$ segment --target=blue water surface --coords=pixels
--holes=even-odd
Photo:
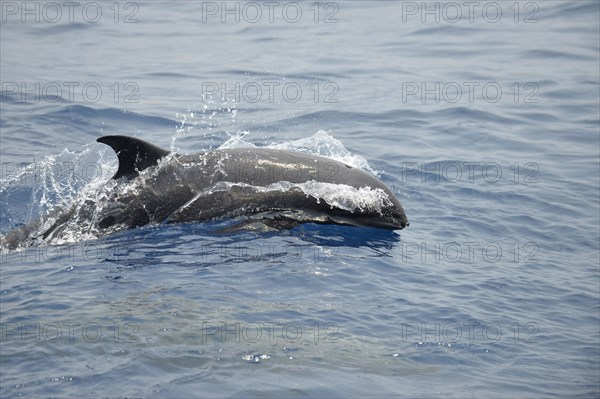
[[[578,0],[462,3],[428,2],[133,2],[81,2],[70,12],[65,4],[3,2],[0,31],[2,198],[0,225],[2,233],[74,199],[91,179],[110,179],[103,167],[116,168],[116,157],[94,139],[107,134],[133,135],[185,154],[204,151],[239,139],[261,146],[313,137],[307,145],[317,149],[318,130],[340,141],[352,154],[364,157],[402,202],[411,224],[403,231],[307,224],[278,232],[215,233],[228,221],[144,227],[101,238],[2,253],[1,281],[0,397],[598,397],[600,393],[599,159],[600,155],[600,9],[598,1]],[[83,169],[82,158],[91,164],[102,158],[102,168]]]

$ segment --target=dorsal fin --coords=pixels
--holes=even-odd
[[[131,178],[138,176],[138,172],[157,164],[159,159],[169,154],[169,151],[163,149],[139,139],[133,137],[114,135],[99,137],[96,141],[102,143],[109,145],[115,152],[119,161],[119,167],[112,179],[117,179],[124,176]]]

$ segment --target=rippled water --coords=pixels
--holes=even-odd
[[[303,147],[333,156],[362,157],[400,199],[412,225],[401,232],[343,226],[309,224],[275,233],[213,234],[228,221],[138,228],[99,239],[2,253],[0,396],[308,397],[396,396],[407,397],[597,397],[599,393],[599,214],[599,4],[595,2],[480,2],[472,10],[462,3],[406,2],[276,3],[271,10],[263,3],[227,3],[228,14],[221,2],[176,2],[162,3],[83,3],[72,12],[42,2],[27,15],[20,2],[3,2],[0,38],[2,187],[1,232],[74,200],[90,181],[109,180],[117,159],[94,139],[105,134],[131,134],[183,154],[244,142],[284,147],[303,139]],[[329,146],[328,136],[337,139],[348,152]]]

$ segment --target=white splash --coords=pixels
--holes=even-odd
[[[387,193],[380,188],[372,188],[368,187],[356,188],[348,185],[319,182],[314,180],[311,180],[304,183],[293,183],[286,181],[282,181],[270,184],[266,186],[254,186],[244,183],[219,182],[209,189],[197,195],[190,203],[202,196],[221,191],[226,191],[235,186],[240,187],[248,187],[257,192],[270,192],[275,191],[284,192],[289,191],[295,188],[299,189],[308,197],[313,197],[318,201],[323,200],[333,208],[335,207],[352,212],[358,211],[363,212],[368,211],[372,211],[380,213],[384,207],[393,205]]]
[[[371,168],[366,159],[361,156],[354,154],[347,150],[341,142],[322,130],[320,130],[311,136],[306,138],[282,143],[271,143],[267,148],[279,149],[319,155],[336,160],[354,167],[362,169],[374,175],[377,175],[376,171]]]

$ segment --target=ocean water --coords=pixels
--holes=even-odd
[[[116,156],[94,139],[107,134],[128,134],[185,154],[232,146],[279,146],[342,158],[379,176],[398,196],[411,224],[402,231],[310,224],[276,232],[214,233],[231,221],[143,227],[103,237],[72,236],[71,241],[2,252],[0,268],[0,397],[598,397],[600,393],[600,203],[600,9],[598,1],[414,2],[78,2],[1,2],[0,49],[1,232],[38,218],[103,185],[116,170]]]

